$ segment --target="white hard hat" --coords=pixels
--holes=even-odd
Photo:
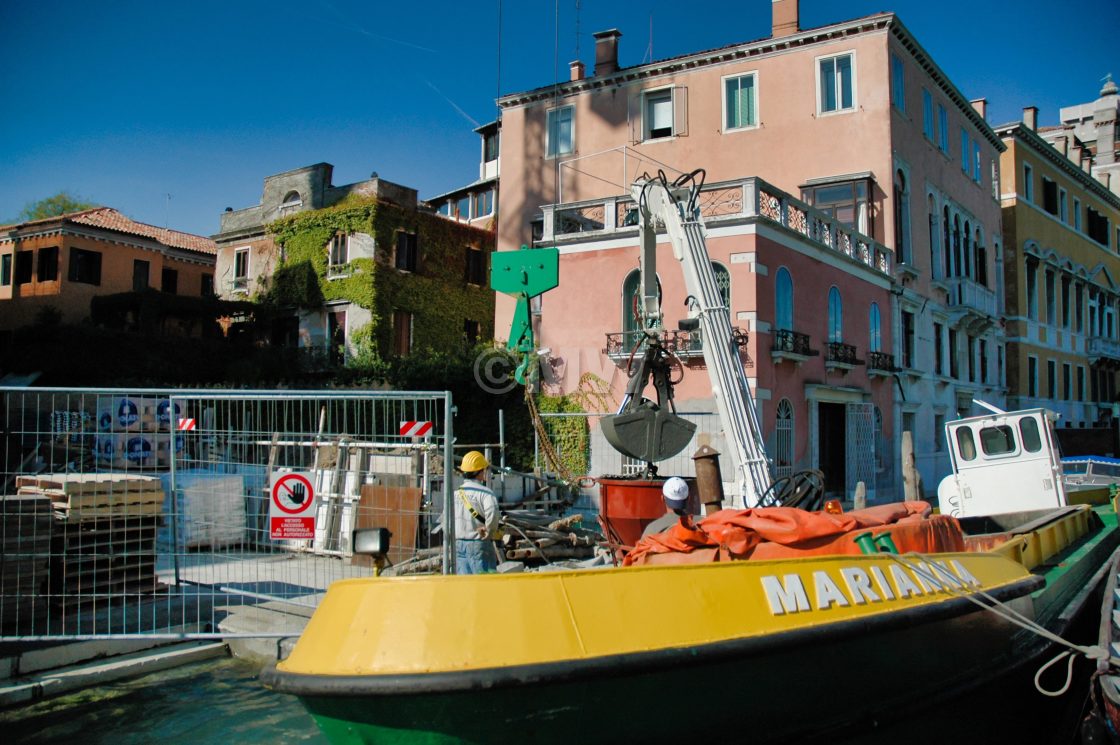
[[[667,505],[671,510],[683,509],[687,502],[689,495],[689,487],[686,481],[679,477],[671,477],[664,482],[662,490],[664,498]]]

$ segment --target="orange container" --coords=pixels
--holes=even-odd
[[[666,514],[668,510],[663,500],[662,487],[667,479],[645,480],[607,477],[597,479],[600,486],[600,518],[609,534],[616,535],[623,545],[633,547],[639,541],[646,526]],[[690,493],[687,511],[691,514],[698,514],[698,500],[694,478],[690,477],[684,479],[689,484]]]

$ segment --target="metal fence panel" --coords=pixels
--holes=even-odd
[[[422,552],[437,553],[431,532],[451,493],[443,474],[453,441],[450,394],[442,392],[249,392],[0,388],[0,636],[19,639],[160,636],[225,636],[218,624],[242,607],[265,604],[279,610],[316,606],[331,581],[371,574],[367,559],[350,553],[351,530],[361,527],[388,527],[393,533],[392,561],[398,562]],[[272,539],[269,513],[273,479],[288,473],[306,473],[314,493],[314,531],[308,539]],[[289,635],[303,624],[295,618],[291,627],[247,635]],[[423,424],[402,430],[402,422],[431,422],[425,433]]]

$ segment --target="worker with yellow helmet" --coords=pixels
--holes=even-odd
[[[490,464],[481,452],[469,451],[463,457],[459,468],[465,479],[456,492],[455,513],[456,570],[457,574],[477,574],[495,570],[497,557],[493,541],[498,540],[500,515],[495,494],[485,483]]]

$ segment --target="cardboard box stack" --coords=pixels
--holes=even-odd
[[[94,459],[101,470],[111,469],[128,471],[170,468],[172,433],[183,413],[179,403],[166,398],[134,396],[100,396],[97,401],[97,433],[94,439]],[[182,452],[183,436],[175,437],[175,446]]]

